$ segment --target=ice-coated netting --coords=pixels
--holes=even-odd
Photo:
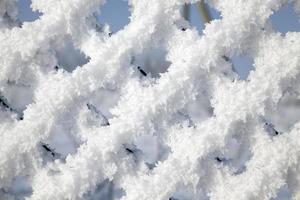
[[[0,0],[0,90],[1,94],[0,171],[0,199],[14,199],[16,195],[11,188],[17,177],[25,177],[32,191],[26,198],[31,199],[90,199],[99,190],[108,190],[106,198],[158,200],[171,199],[231,199],[274,199],[283,188],[287,188],[285,192],[294,199],[300,199],[300,123],[299,108],[300,36],[299,32],[289,32],[285,35],[275,32],[268,22],[269,17],[284,5],[292,2],[297,13],[300,9],[300,0],[212,0],[208,2],[221,13],[222,18],[207,24],[202,37],[181,18],[180,9],[183,4],[197,1],[171,0],[130,0],[131,12],[130,23],[116,33],[111,33],[106,26],[99,24],[94,17],[106,0],[50,0],[46,1],[32,0],[32,8],[42,13],[39,19],[19,25],[14,0]],[[66,55],[72,51],[63,50],[66,40],[71,41],[73,46],[86,56],[86,64],[77,67],[72,71],[65,71],[58,61],[59,53]],[[230,62],[224,56],[243,54],[251,56],[254,61],[254,69],[246,81],[238,79]]]

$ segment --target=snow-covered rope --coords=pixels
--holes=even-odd
[[[5,131],[1,134],[0,151],[0,168],[1,186],[8,185],[14,176],[28,173],[33,179],[33,192],[32,199],[81,199],[87,191],[95,189],[96,185],[109,178],[125,190],[124,199],[165,199],[171,197],[180,185],[192,185],[194,189],[194,200],[202,189],[214,199],[226,197],[233,200],[240,191],[245,191],[244,200],[254,197],[262,199],[273,197],[285,181],[289,170],[293,171],[298,162],[298,148],[291,135],[297,136],[297,128],[286,136],[280,136],[273,140],[265,136],[259,120],[269,105],[276,105],[282,96],[283,90],[292,85],[292,80],[299,72],[299,46],[295,41],[299,40],[299,34],[288,34],[283,38],[269,31],[263,32],[266,21],[272,12],[288,1],[213,1],[214,6],[221,10],[224,19],[208,24],[201,39],[194,30],[181,31],[175,24],[179,17],[178,8],[184,2],[170,1],[130,1],[134,8],[130,24],[121,31],[109,38],[99,38],[85,26],[85,19],[101,1],[84,1],[50,1],[46,3],[34,1],[33,5],[46,13],[40,21],[43,26],[48,12],[55,14],[55,8],[60,7],[62,13],[54,27],[61,26],[63,21],[68,24],[62,33],[54,33],[53,38],[67,34],[71,35],[75,45],[91,58],[90,62],[70,74],[60,73],[42,75],[35,94],[35,103],[30,105],[24,113],[24,120],[12,123],[12,130],[7,130],[7,126],[0,127]],[[102,87],[106,88],[110,83],[121,90],[121,99],[113,110],[114,118],[110,119],[110,126],[88,129],[89,133],[86,142],[80,147],[75,155],[68,156],[65,163],[56,162],[49,166],[41,166],[40,159],[36,147],[41,140],[47,140],[60,115],[72,109],[75,115],[92,94]],[[247,165],[247,171],[237,175],[232,175],[226,171],[222,172],[215,167],[215,163],[208,161],[210,155],[216,151],[223,150],[227,139],[232,137],[233,124],[240,121],[247,122],[253,120],[253,133],[248,131],[244,137],[248,139],[255,135],[257,140],[250,143],[253,156]],[[169,69],[155,82],[146,87],[138,80],[132,76],[130,68],[132,55],[137,54],[152,42],[162,42],[166,44],[167,58],[171,63]],[[124,144],[135,143],[139,137],[155,134],[161,142],[171,147],[168,158],[156,166],[153,171],[139,169],[124,151]],[[212,98],[211,103],[215,114],[204,122],[196,122],[196,128],[170,128],[170,120],[175,113],[204,92]],[[231,80],[229,66],[221,57],[233,52],[250,51],[255,59],[256,71],[251,74],[249,82]],[[253,187],[244,187],[246,177],[253,177],[252,181],[261,183]],[[216,174],[207,175],[197,167],[208,165]],[[12,51],[10,36],[6,35],[6,50],[1,57]],[[18,51],[9,62],[2,64],[13,72],[17,68],[9,68],[18,57]],[[33,60],[32,54],[40,48],[36,45],[32,50],[20,56]],[[268,144],[269,150],[260,155],[261,148],[254,149],[256,144]],[[224,183],[240,189],[229,194],[224,187]],[[267,155],[277,159],[278,163],[274,162],[262,161]],[[206,186],[197,186],[206,179],[215,182]],[[277,172],[273,183],[268,181],[268,177],[273,177],[272,170]],[[40,44],[51,42],[50,36],[44,38]],[[266,167],[255,173],[256,166],[265,165]],[[3,70],[3,81],[10,72]],[[283,153],[277,156],[278,149],[282,149]],[[45,26],[45,30],[49,30],[53,26]],[[207,109],[203,104],[198,108]],[[30,171],[31,166],[38,171]],[[286,82],[286,86],[281,86],[282,82]],[[37,25],[38,21],[29,25]],[[102,45],[96,48],[92,45]],[[288,162],[287,167],[282,164]],[[145,12],[146,7],[150,12]],[[81,26],[76,26],[77,21]],[[256,54],[255,49],[260,49]],[[283,56],[283,60],[277,58]],[[284,145],[290,145],[287,149]]]
[[[127,119],[136,119],[132,117],[131,117],[127,117]],[[125,112],[124,111],[123,115],[119,115],[122,116],[126,116],[124,113],[128,113],[129,112]],[[170,68],[170,72],[168,73],[172,73],[171,68],[172,70],[172,65]],[[149,95],[149,91],[148,90],[146,94]],[[149,100],[150,103],[151,101],[153,105],[153,101],[152,100]],[[137,121],[133,120],[136,125]],[[124,106],[122,107],[128,108],[128,106]],[[140,99],[145,99],[145,97],[144,97]],[[141,117],[141,113],[138,114],[140,114],[139,116]],[[140,111],[142,110],[138,109],[136,109]],[[117,120],[120,122],[120,119]],[[145,127],[146,126],[142,126],[140,127]],[[132,113],[132,109],[131,111],[130,113]],[[138,131],[134,131],[132,132],[136,132]],[[103,148],[100,149],[103,150],[104,146]],[[151,193],[152,195],[154,194],[152,193]],[[164,78],[163,76],[162,79]],[[152,98],[147,98],[150,99]],[[143,121],[145,120],[140,120]],[[160,114],[162,114],[161,112]],[[118,123],[117,121],[116,123]],[[137,126],[139,127],[141,126]],[[106,129],[105,131],[107,131]],[[110,134],[112,134],[111,132]],[[81,157],[80,159],[82,159]],[[63,172],[62,174],[64,174]],[[136,90],[135,91],[136,93]],[[114,126],[114,123],[113,124]],[[119,126],[118,127],[119,129]]]

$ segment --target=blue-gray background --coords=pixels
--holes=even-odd
[[[99,20],[102,24],[107,23],[110,25],[111,31],[115,32],[123,28],[127,24],[129,23],[129,18],[128,18],[130,14],[127,0],[107,0],[107,2],[101,9],[101,15],[99,18]],[[295,13],[291,4],[289,4],[278,11],[271,16],[271,21],[274,29],[284,34],[289,31],[300,31],[300,25],[298,16]],[[239,75],[241,79],[246,79],[248,75],[249,71],[253,69],[252,64],[252,58],[245,56],[233,56],[231,59],[233,64],[236,71]],[[22,21],[33,21],[37,19],[41,14],[36,12],[32,12],[31,7],[30,9],[31,0],[19,0],[17,3],[19,10],[19,19]],[[196,27],[201,35],[204,27],[201,17],[195,5],[191,5],[190,20],[192,25]],[[211,14],[213,18],[220,18],[220,14],[211,8],[209,8]]]

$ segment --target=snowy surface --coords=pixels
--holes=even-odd
[[[220,19],[207,23],[202,36],[181,17],[180,9],[187,0],[129,0],[131,15],[129,24],[116,33],[111,33],[109,25],[97,22],[105,0],[32,0],[32,10],[42,13],[35,21],[20,23],[15,0],[0,0],[0,199],[22,199],[43,200],[82,199],[163,200],[167,199],[180,200],[239,200],[300,199],[300,101],[299,97],[300,75],[300,34],[296,32],[279,33],[273,29],[269,21],[270,15],[291,2],[296,13],[300,14],[300,0],[212,0],[207,2],[222,14]],[[223,58],[246,55],[253,60],[253,68],[246,80],[239,79],[229,59]]]

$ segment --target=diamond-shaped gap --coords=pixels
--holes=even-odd
[[[210,20],[221,19],[221,13],[212,7],[208,2],[204,1],[202,5],[199,2],[195,3],[190,3],[185,5],[182,10],[183,15],[186,15],[186,20],[189,21],[189,22],[191,26],[196,28],[200,35],[201,34],[202,34],[205,27],[206,21],[208,19],[205,19],[205,12],[201,11],[200,7],[202,6],[202,7],[206,12],[206,13],[210,19]]]
[[[51,136],[47,142],[41,142],[41,147],[40,149],[43,156],[43,159],[44,163],[51,162],[52,162],[57,159],[63,160],[69,155],[75,154],[79,145],[74,135],[73,136],[70,132],[74,130],[76,128],[71,129],[70,126],[66,125],[69,122],[64,122],[66,123],[57,123],[53,128],[51,134]]]
[[[44,140],[40,141],[37,147],[43,165],[45,166],[56,161],[65,162],[66,157],[70,155],[74,155],[76,153],[80,143],[77,139],[75,134],[72,132],[76,132],[76,126],[72,126],[74,120],[70,119],[70,117],[75,115],[72,109],[70,109],[72,114],[68,115],[69,114],[64,114],[56,120],[55,125],[51,130],[50,137]],[[58,170],[54,173],[59,172]]]
[[[152,46],[145,49],[140,53],[137,55],[132,56],[131,63],[134,67],[134,71],[141,77],[146,77],[159,78],[162,73],[166,72],[171,63],[170,62],[166,60],[166,55],[167,53],[163,46]]]
[[[278,191],[275,198],[271,198],[270,200],[292,200],[292,197],[291,192],[290,192],[288,187],[286,186],[288,185],[285,185],[281,187]]]
[[[274,29],[279,32],[283,34],[285,34],[288,32],[299,32],[300,30],[300,23],[299,18],[295,12],[293,8],[293,3],[288,3],[288,4],[284,6],[279,10],[273,14],[270,18],[270,20],[272,24]]]
[[[0,13],[0,28],[9,28],[9,29],[13,28],[17,26],[21,27],[21,23],[18,19],[18,9],[15,1],[0,1],[0,8],[1,6]]]
[[[150,170],[157,166],[156,165],[158,161],[162,161],[166,159],[169,153],[169,149],[166,145],[162,144],[162,143],[158,137],[154,135],[146,135],[139,137],[136,143],[136,148],[142,152],[142,156],[141,157]]]
[[[144,165],[150,170],[154,169],[156,167],[157,163],[166,160],[168,156],[170,151],[169,147],[162,143],[158,137],[155,135],[149,134],[147,135],[139,136],[136,141],[135,144],[125,144],[123,145],[124,149],[124,153],[125,152],[127,156],[132,156],[132,158],[136,166]]]
[[[24,176],[15,176],[17,177],[13,178],[12,182],[9,188],[3,189],[5,188],[0,188],[0,199],[15,199],[19,200],[24,199],[27,197],[31,196],[32,192],[32,188],[28,180],[28,177]]]
[[[23,23],[24,22],[32,22],[38,19],[43,14],[37,11],[33,12],[30,6],[31,4],[31,0],[18,0],[17,2],[17,6],[19,11],[18,15],[18,19]]]
[[[21,86],[14,83],[13,84],[8,82],[7,86],[2,94],[1,92],[0,95],[0,111],[10,115],[12,115],[18,120],[23,120],[23,112],[28,104],[32,101],[32,91],[27,88]]]
[[[244,54],[236,55],[236,54],[232,56],[227,60],[232,64],[232,67],[233,71],[237,74],[240,80],[247,80],[249,75],[252,70],[254,70],[254,65],[253,67],[254,62],[253,58],[248,55]]]
[[[23,120],[23,113],[27,106],[31,103],[32,103],[34,94],[33,86],[35,82],[34,75],[33,77],[32,72],[28,71],[21,74],[23,75],[17,80],[13,80],[7,79],[5,87],[4,87],[0,93],[0,104],[1,110],[8,111],[12,114],[15,115],[16,119],[21,120]]]
[[[129,23],[129,18],[130,14],[129,7],[130,9],[128,2],[124,0],[109,0],[101,7],[100,14],[97,18],[102,25],[108,24],[111,32],[114,33],[120,30],[126,25]]]
[[[267,121],[271,123],[278,133],[282,133],[289,132],[300,119],[300,100],[299,95],[300,97],[299,88],[300,80],[300,76],[299,74],[292,80],[290,80],[282,81],[280,85],[282,88],[283,93],[277,105],[275,105],[271,102],[266,102],[265,116],[264,116]]]
[[[251,119],[246,122],[240,121],[233,123],[226,138],[226,142],[224,148],[214,152],[209,156],[216,161],[214,162],[221,167],[226,167],[233,175],[237,175],[243,173],[246,169],[246,165],[248,161],[252,158],[251,147],[251,141],[250,139],[251,135],[254,131],[253,125]]]
[[[85,64],[89,62],[90,58],[74,46],[73,42],[70,37],[66,37],[64,41],[62,42],[57,42],[54,44],[55,48],[55,52],[57,61],[57,66],[53,66],[56,70],[60,68],[64,69],[68,72],[72,72],[74,70],[79,66],[83,66]]]
[[[181,126],[182,127],[188,127],[192,128],[197,126],[196,125],[209,118],[213,116],[213,108],[210,101],[210,96],[206,90],[202,89],[203,90],[199,90],[197,95],[182,108],[172,115],[169,121],[170,126],[172,126],[172,124],[177,124]]]

